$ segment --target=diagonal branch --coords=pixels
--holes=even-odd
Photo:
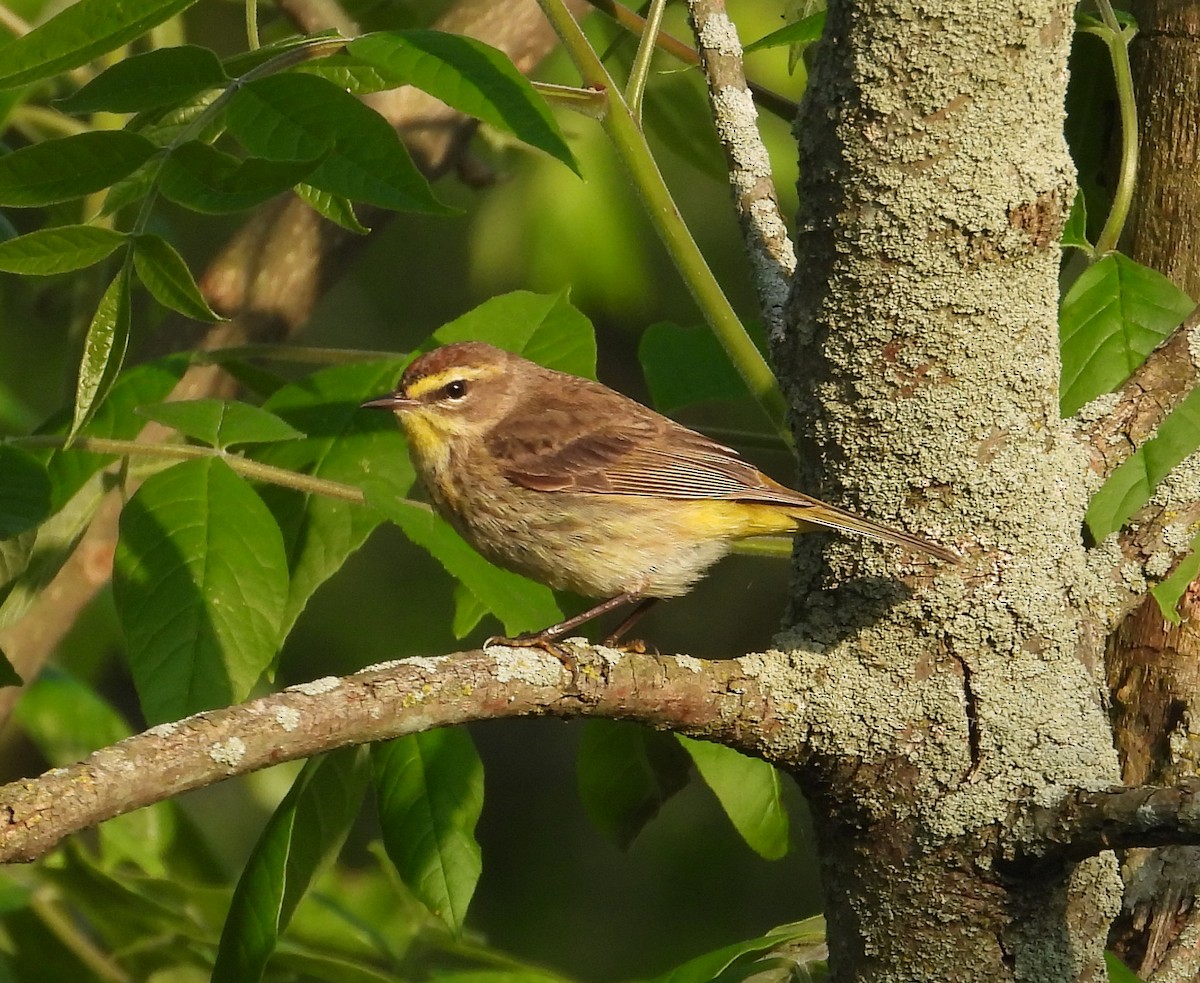
[[[1105,479],[1137,449],[1188,394],[1200,378],[1200,307],[1197,307],[1173,333],[1155,349],[1116,393],[1089,404],[1076,416],[1076,433],[1089,452],[1091,469]]]
[[[703,661],[684,656],[666,657],[628,654],[609,649],[570,645],[573,667],[540,650],[497,647],[435,658],[412,658],[370,667],[348,677],[326,677],[242,704],[200,713],[177,722],[162,725],[98,751],[80,763],[0,787],[0,862],[30,861],[48,852],[68,835],[177,794],[276,764],[336,749],[471,721],[521,716],[600,716],[638,721],[762,753],[783,715],[748,659]]]
[[[782,337],[784,329],[783,314],[796,264],[795,252],[780,211],[770,160],[757,126],[757,111],[745,76],[742,49],[735,26],[726,12],[724,0],[687,0],[717,129],[726,158],[734,203],[753,270],[758,297],[768,335],[773,341]]]

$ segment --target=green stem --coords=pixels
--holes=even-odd
[[[652,0],[631,70],[625,93],[625,98],[630,114],[637,123],[641,124],[643,98],[658,35],[660,31],[666,0]]]
[[[786,423],[786,405],[773,373],[745,330],[690,233],[655,162],[644,135],[612,79],[579,26],[561,0],[538,0],[586,84],[610,93],[610,110],[602,124],[631,177],[654,227],[706,319],[733,364],[772,423],[790,445],[791,436]]]
[[[1103,33],[1098,32],[1108,48],[1113,68],[1121,122],[1121,154],[1118,181],[1108,218],[1096,244],[1095,255],[1099,258],[1116,248],[1128,217],[1134,195],[1138,158],[1138,119],[1129,54],[1129,43],[1136,32],[1132,29],[1123,29],[1117,20],[1110,0],[1097,0],[1097,5],[1106,29]]]
[[[358,504],[365,502],[362,490],[355,486],[316,477],[273,466],[214,448],[187,444],[147,444],[133,441],[91,437],[81,437],[69,442],[66,436],[52,435],[34,435],[7,439],[6,443],[29,448],[68,448],[93,453],[122,456],[146,456],[177,460],[221,458],[236,472],[246,477],[285,487],[308,494],[317,494]]]
[[[245,0],[245,14],[248,48],[253,51],[261,47],[258,24],[257,0]]]

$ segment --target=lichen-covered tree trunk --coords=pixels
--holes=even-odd
[[[834,0],[797,127],[801,159],[798,270],[789,308],[789,334],[776,354],[787,379],[803,458],[812,466],[807,488],[961,547],[966,559],[956,568],[911,556],[898,562],[895,552],[834,544],[824,569],[807,549],[800,557],[793,624],[781,639],[811,722],[797,772],[813,803],[822,843],[833,974],[838,980],[1100,980],[1105,930],[1119,903],[1120,885],[1111,855],[1074,866],[1031,871],[1005,863],[1023,833],[1016,818],[1023,803],[1054,802],[1066,787],[1112,785],[1119,775],[1104,703],[1099,631],[1106,595],[1080,539],[1088,490],[1084,458],[1058,414],[1057,281],[1061,224],[1075,187],[1063,135],[1063,108],[1073,3],[1041,0],[1026,4]]]

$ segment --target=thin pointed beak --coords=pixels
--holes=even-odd
[[[371,408],[397,411],[417,405],[418,401],[404,397],[398,390],[379,397],[370,399],[360,404],[361,408]]]

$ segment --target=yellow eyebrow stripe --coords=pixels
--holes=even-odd
[[[470,381],[496,375],[501,371],[497,366],[458,366],[431,374],[415,380],[407,389],[405,394],[407,398],[417,399],[426,394],[438,390],[451,381],[460,380]]]

